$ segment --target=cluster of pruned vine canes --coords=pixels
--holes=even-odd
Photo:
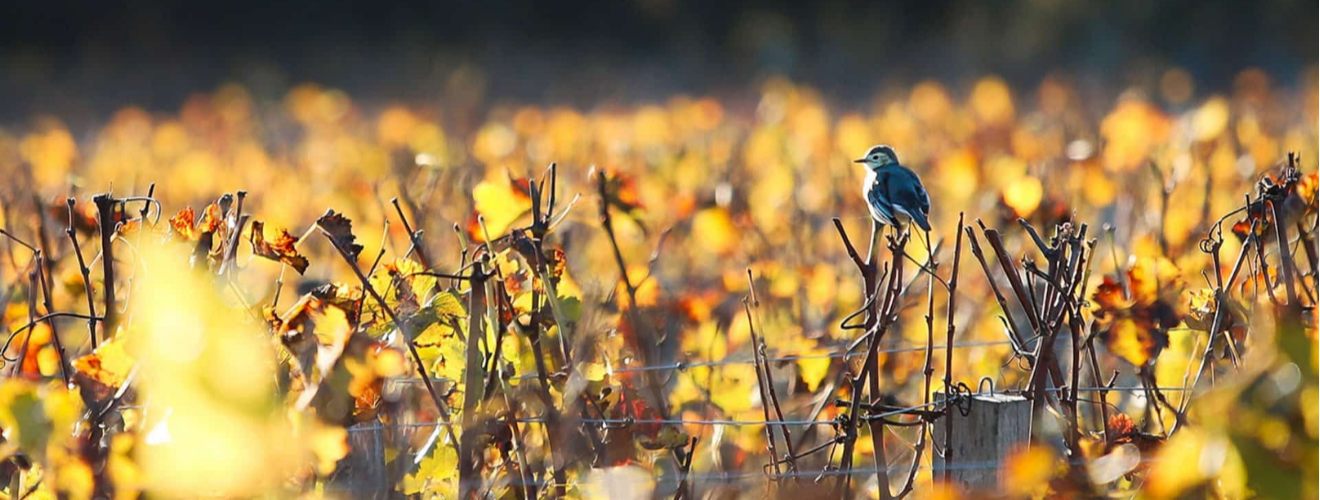
[[[767,443],[774,471],[798,472],[802,457],[837,445],[843,449],[837,465],[830,458],[818,473],[782,475],[786,492],[803,487],[798,482],[834,477],[839,498],[852,498],[853,450],[862,424],[868,428],[875,451],[874,470],[879,499],[900,499],[911,493],[934,426],[942,419],[949,441],[955,440],[951,418],[943,418],[973,393],[965,383],[953,379],[956,296],[964,236],[990,285],[1017,362],[1028,374],[1024,388],[1006,390],[1030,399],[1033,422],[1058,417],[1064,445],[1072,458],[1065,485],[1087,495],[1101,494],[1086,476],[1080,442],[1085,434],[1098,434],[1107,446],[1135,436],[1114,436],[1106,397],[1120,373],[1102,374],[1096,343],[1106,334],[1101,321],[1087,320],[1091,305],[1086,296],[1098,239],[1088,238],[1089,224],[1067,222],[1057,225],[1048,240],[1027,220],[1017,219],[1036,251],[1016,261],[1005,246],[1002,233],[978,220],[974,229],[960,213],[950,276],[940,278],[932,250],[924,266],[905,252],[911,234],[903,230],[883,235],[889,257],[883,264],[872,247],[863,258],[838,219],[833,220],[846,250],[862,277],[866,296],[865,306],[844,320],[840,327],[862,332],[849,349],[864,348],[862,363],[850,363],[842,375],[850,397],[831,401],[847,410],[835,423],[835,435],[821,446],[796,454],[787,430],[781,438],[787,453],[777,450],[776,438],[767,426]],[[1166,426],[1159,411],[1147,410],[1162,431],[1135,437],[1161,442],[1190,421],[1188,411],[1194,392],[1220,351],[1236,369],[1245,338],[1234,338],[1230,331],[1249,327],[1232,290],[1262,280],[1277,322],[1296,326],[1314,316],[1317,284],[1316,225],[1315,209],[1297,205],[1297,189],[1316,189],[1302,184],[1298,156],[1290,154],[1280,173],[1261,180],[1242,206],[1211,223],[1199,247],[1215,263],[1211,275],[1202,274],[1213,293],[1209,334],[1194,370],[1188,368],[1181,401],[1173,401],[1155,381],[1153,360],[1135,368],[1142,393],[1176,418]],[[923,400],[910,406],[895,403],[880,382],[877,348],[896,321],[906,285],[903,281],[905,262],[910,260],[928,278]],[[919,427],[914,450],[897,492],[892,491],[884,428],[888,426]],[[936,345],[934,294],[938,290],[947,293],[943,400],[932,405],[933,358]],[[1241,217],[1234,230],[1244,240],[1225,277],[1222,252],[1224,224]],[[777,401],[768,366],[758,364],[764,401]],[[947,471],[956,458],[948,441],[936,457]],[[1099,399],[1084,398],[1084,378],[1098,389]],[[1309,271],[1300,272],[1295,254],[1303,251]],[[1079,402],[1087,402],[1095,415],[1084,421]],[[1117,284],[1129,293],[1120,268],[1115,270]],[[1278,269],[1278,283],[1270,283],[1272,265]],[[1272,244],[1277,250],[1273,260],[1265,249]],[[1291,238],[1289,224],[1296,225],[1297,239]],[[1284,297],[1276,297],[1275,287],[1283,287]],[[863,317],[862,324],[849,324],[857,316]],[[1059,336],[1068,340],[1061,352]],[[894,420],[900,416],[916,417],[909,420]]]

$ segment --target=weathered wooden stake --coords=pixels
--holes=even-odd
[[[959,407],[952,405],[944,418],[951,418],[953,437],[951,450],[944,425],[934,425],[934,439],[939,449],[953,452],[953,461],[946,467],[941,457],[932,456],[933,477],[937,480],[946,479],[968,490],[983,491],[998,489],[999,473],[1003,458],[1017,448],[1026,445],[1030,439],[1031,405],[1029,401],[1019,396],[994,394],[972,396],[961,404],[969,411],[965,417]]]
[[[108,341],[115,334],[119,319],[119,313],[116,301],[114,257],[112,243],[115,230],[114,207],[118,200],[114,199],[109,193],[94,195],[93,200],[98,209],[99,227],[101,239],[101,247],[103,270],[103,283],[105,307],[101,338]],[[96,344],[95,338],[91,344]]]

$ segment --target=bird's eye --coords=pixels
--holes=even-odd
[[[874,155],[873,157],[872,155],[872,160],[876,160],[878,161],[880,159],[879,155]]]

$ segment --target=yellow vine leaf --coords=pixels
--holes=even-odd
[[[484,180],[475,187],[473,191],[474,209],[484,218],[485,228],[491,238],[496,238],[506,233],[513,223],[529,211],[532,205],[530,197],[524,192],[516,188],[513,182],[505,177]],[[473,236],[485,238],[478,230]]]
[[[88,389],[93,386],[99,400],[107,397],[124,383],[136,362],[125,349],[123,335],[112,339],[99,346],[95,352],[80,357],[73,362],[73,367],[76,371],[75,378]]]
[[[805,353],[803,358],[796,360],[800,376],[806,384],[809,391],[816,391],[825,377],[827,376],[833,360],[822,355],[828,354],[828,351],[821,349],[814,349]]]
[[[435,443],[432,452],[420,461],[414,471],[406,476],[401,484],[401,490],[406,495],[414,495],[424,491],[449,491],[456,492],[456,484],[458,468],[458,455],[452,444]]]

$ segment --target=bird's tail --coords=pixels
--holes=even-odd
[[[925,214],[918,210],[914,210],[910,214],[911,220],[915,223],[924,231],[930,231],[931,227],[929,223]]]

